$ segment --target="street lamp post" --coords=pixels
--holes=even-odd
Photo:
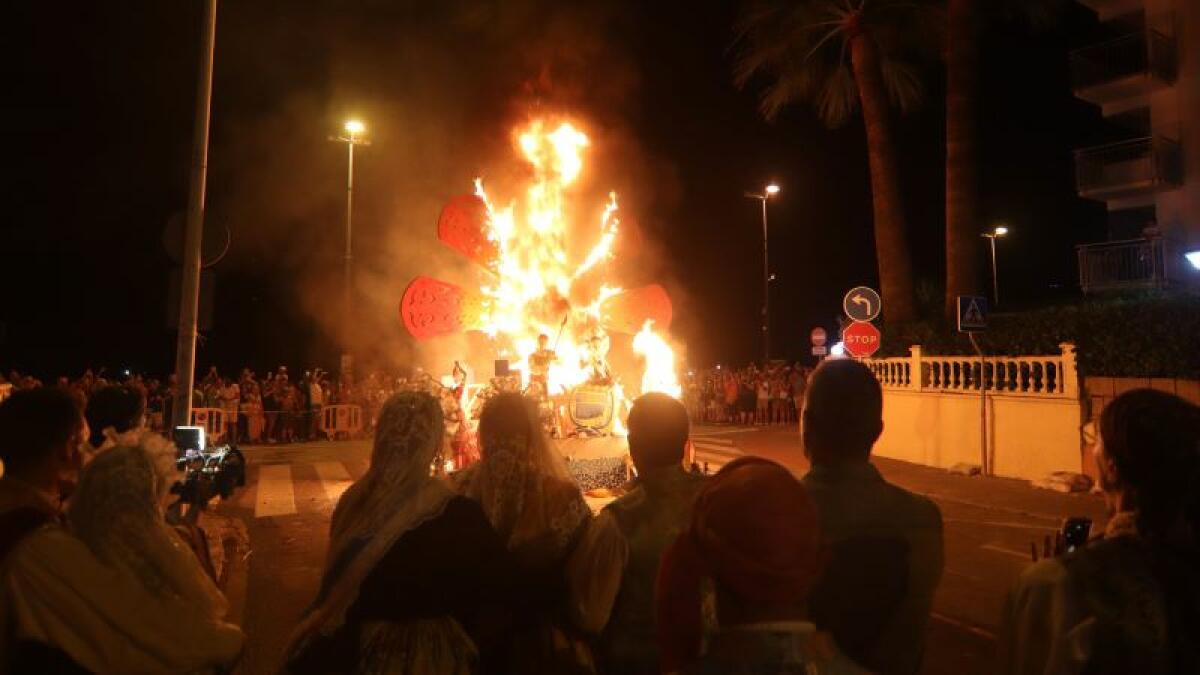
[[[370,141],[364,138],[365,126],[360,120],[352,119],[344,122],[342,135],[331,137],[331,140],[346,143],[348,152],[346,195],[345,238],[343,280],[342,333],[343,369],[349,366],[349,343],[353,280],[352,265],[352,216],[354,161],[354,149],[356,145],[370,145]]]
[[[1008,228],[1005,226],[997,226],[991,232],[983,233],[981,236],[989,240],[991,257],[991,268],[993,280],[993,305],[999,305],[997,260],[996,255],[996,240],[1008,234]]]
[[[764,364],[770,361],[770,305],[769,284],[772,277],[769,272],[769,247],[767,201],[779,192],[780,188],[776,183],[766,185],[762,193],[745,192],[747,198],[757,199],[761,201],[763,249],[763,294],[762,317],[763,346]]]
[[[198,328],[198,316],[201,261],[211,107],[217,7],[217,0],[206,0],[204,16],[204,25],[197,81],[191,164],[191,181],[185,230],[175,367],[176,387],[170,424],[178,426],[191,425],[192,394],[194,387],[195,353]]]

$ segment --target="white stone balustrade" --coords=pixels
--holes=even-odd
[[[884,389],[924,392],[979,394],[981,385],[991,394],[1075,399],[1079,396],[1075,345],[1062,342],[1059,354],[1043,356],[986,356],[982,359],[977,356],[932,356],[924,354],[920,345],[910,347],[910,356],[862,360],[876,375]]]
[[[1074,344],[1063,343],[1059,354],[1039,356],[933,356],[924,354],[920,346],[912,346],[908,357],[863,360],[883,385],[883,433],[875,447],[875,455],[944,468],[966,463],[987,467],[988,473],[1015,478],[1040,479],[1055,471],[1081,472],[1087,455],[1081,447],[1079,431],[1083,418]],[[986,428],[986,447],[980,428]]]

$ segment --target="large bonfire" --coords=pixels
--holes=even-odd
[[[572,122],[535,119],[514,133],[516,147],[529,169],[527,185],[506,201],[489,194],[481,179],[476,179],[474,193],[453,198],[439,219],[439,239],[487,270],[477,288],[471,289],[420,276],[407,289],[402,305],[403,321],[414,336],[423,340],[465,331],[481,331],[490,337],[496,356],[509,358],[527,387],[529,383],[529,358],[538,347],[538,335],[547,335],[556,354],[549,371],[547,394],[558,396],[595,379],[595,364],[607,355],[611,334],[630,335],[641,372],[614,372],[612,385],[616,399],[623,402],[625,395],[657,391],[680,397],[674,351],[664,335],[671,321],[671,301],[657,284],[629,290],[622,289],[611,268],[621,222],[617,193],[609,192],[596,212],[573,223],[572,215],[583,212],[574,203],[589,137]],[[587,240],[589,248],[570,244]]]

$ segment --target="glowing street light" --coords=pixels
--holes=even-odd
[[[1195,270],[1200,270],[1200,250],[1195,250],[1190,252],[1185,253],[1185,257]]]
[[[769,261],[767,203],[769,198],[779,193],[780,189],[779,184],[771,183],[766,185],[762,193],[746,192],[744,197],[761,200],[762,210],[763,252],[763,294],[762,327],[764,342],[764,363],[769,362],[770,358],[770,342],[769,283],[774,277],[769,271]]]
[[[991,255],[991,265],[993,280],[993,300],[995,305],[999,305],[998,288],[998,277],[996,257],[996,240],[1008,234],[1009,230],[1005,225],[998,225],[990,232],[981,234],[981,236],[989,240]]]
[[[343,123],[344,134],[339,136],[331,136],[329,140],[347,143],[348,153],[347,191],[346,207],[342,322],[343,334],[343,368],[349,368],[349,343],[352,291],[352,212],[354,149],[356,145],[370,145],[370,141],[364,138],[365,124],[357,119],[349,119]]]

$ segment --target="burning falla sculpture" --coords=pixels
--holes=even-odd
[[[425,276],[415,277],[404,293],[399,312],[406,328],[418,341],[471,331],[482,331],[493,340],[498,354],[509,354],[526,387],[529,383],[529,358],[538,348],[538,335],[550,336],[555,354],[546,381],[549,396],[567,395],[587,387],[608,387],[619,404],[624,398],[623,384],[639,392],[660,391],[679,397],[673,350],[659,332],[669,329],[672,316],[671,299],[659,284],[625,290],[612,283],[609,267],[620,225],[617,195],[611,192],[593,227],[572,224],[567,212],[569,189],[583,169],[583,153],[589,138],[571,123],[534,120],[516,132],[516,145],[532,176],[520,197],[503,206],[493,202],[477,178],[474,193],[455,196],[443,207],[438,224],[438,239],[487,271],[486,280],[473,289]],[[642,358],[640,378],[622,372],[605,383],[600,376],[610,333],[633,335],[632,349]],[[567,242],[590,236],[596,241],[583,255],[573,254]]]

